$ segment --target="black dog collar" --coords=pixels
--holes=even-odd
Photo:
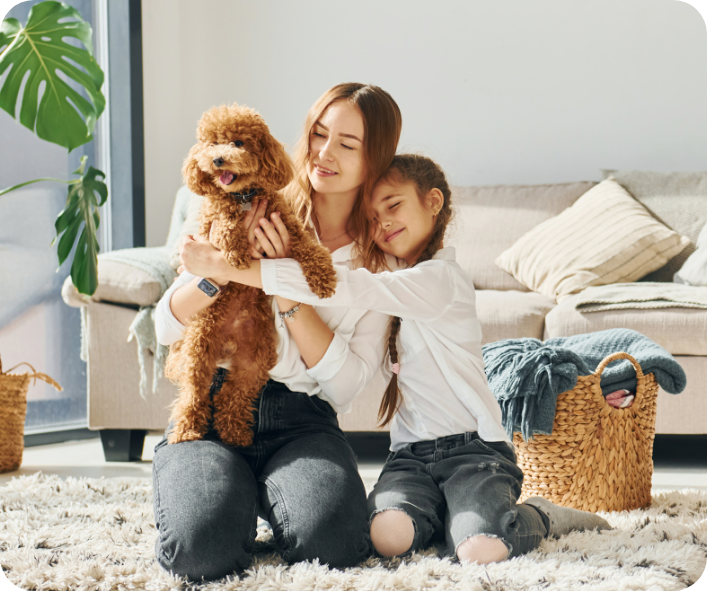
[[[239,205],[244,205],[250,203],[254,196],[256,196],[260,190],[257,188],[253,188],[247,193],[229,193]]]

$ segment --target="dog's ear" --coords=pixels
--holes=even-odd
[[[261,169],[260,178],[264,188],[268,188],[275,191],[280,190],[290,183],[294,176],[293,167],[291,160],[281,144],[268,133],[264,133],[261,138]]]
[[[214,196],[218,196],[218,191],[209,175],[203,172],[199,166],[197,160],[198,155],[202,148],[202,144],[197,142],[191,149],[185,160],[182,171],[183,177],[186,185],[191,192],[198,195],[206,196],[210,195]]]

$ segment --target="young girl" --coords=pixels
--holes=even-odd
[[[558,507],[539,496],[517,505],[523,477],[513,447],[502,425],[500,407],[488,387],[482,359],[481,328],[475,312],[475,293],[471,279],[454,260],[454,249],[443,247],[444,232],[451,217],[450,191],[442,170],[427,157],[400,154],[374,188],[371,207],[377,228],[373,237],[376,247],[408,265],[405,269],[375,275],[364,269],[337,268],[338,282],[335,297],[317,304],[375,310],[393,316],[388,341],[390,363],[383,366],[391,380],[378,413],[384,424],[391,422],[391,453],[368,500],[373,545],[382,556],[395,556],[423,548],[436,541],[446,541],[447,553],[464,560],[488,563],[519,555],[536,548],[544,537],[562,535],[574,529],[610,528],[606,521],[591,513]],[[262,286],[266,292],[307,304],[316,303],[296,262],[290,259],[263,261],[249,271],[233,273],[234,281]]]
[[[338,425],[336,411],[344,411],[375,373],[385,352],[385,316],[378,312],[339,307],[298,306],[297,323],[282,323],[277,315],[291,312],[296,303],[277,296],[272,303],[278,340],[278,361],[259,397],[252,445],[244,448],[225,445],[212,429],[203,440],[168,445],[165,437],[157,446],[153,462],[154,508],[157,529],[156,556],[161,567],[194,580],[219,578],[248,567],[259,512],[271,523],[276,542],[284,559],[291,563],[315,558],[335,568],[357,564],[371,552],[365,490],[357,470],[355,455]],[[317,101],[308,114],[303,135],[294,155],[297,177],[287,190],[287,196],[304,223],[311,226],[338,266],[353,270],[361,256],[368,225],[363,197],[394,157],[402,122],[397,104],[379,87],[353,83],[334,86]],[[196,286],[202,276],[221,286],[229,280],[224,272],[232,269],[206,239],[197,236],[186,239],[180,248],[183,272],[157,305],[155,318],[158,340],[166,346],[179,340],[192,317],[215,301]],[[251,215],[250,235],[282,225],[275,214],[269,221],[263,218],[264,205]],[[215,374],[210,395],[217,394],[229,368],[223,366]],[[265,256],[255,250],[256,259]]]

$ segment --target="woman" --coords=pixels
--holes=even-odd
[[[273,300],[278,336],[278,361],[259,397],[252,445],[244,448],[227,446],[212,429],[204,440],[168,445],[165,438],[156,447],[153,467],[155,520],[159,533],[155,552],[161,567],[194,580],[219,578],[248,567],[259,512],[269,521],[282,556],[288,563],[316,559],[337,568],[359,563],[370,551],[365,489],[359,475],[354,454],[337,424],[336,412],[344,411],[375,373],[383,357],[386,321],[379,313],[339,308],[316,308],[278,297]],[[333,262],[355,268],[365,260],[372,266],[378,264],[362,247],[368,232],[365,195],[394,158],[402,123],[400,112],[392,97],[378,87],[353,83],[334,86],[315,103],[308,114],[303,135],[295,151],[296,178],[286,191],[294,209],[332,253]],[[155,321],[159,341],[166,345],[178,341],[191,318],[214,301],[196,287],[201,276],[223,285],[223,258],[203,237],[188,237],[181,247],[182,274],[158,304]],[[276,215],[269,221],[263,218],[263,205],[249,219],[251,237],[271,233],[279,222]],[[219,368],[211,386],[212,395],[216,394],[227,368]],[[254,248],[254,258],[267,255]],[[281,323],[278,313],[290,321]]]

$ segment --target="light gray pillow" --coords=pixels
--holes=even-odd
[[[683,266],[674,276],[675,283],[682,283],[694,286],[707,286],[707,224],[705,224],[697,239],[697,248],[695,252],[691,254]]]
[[[613,170],[607,169],[602,171],[605,179],[611,176],[621,185],[658,220],[673,230],[686,237],[693,243],[660,269],[644,277],[640,281],[649,281],[672,282],[675,273],[681,269],[687,259],[695,250],[694,244],[707,221],[707,171],[689,172],[671,172],[667,173],[633,170]]]

